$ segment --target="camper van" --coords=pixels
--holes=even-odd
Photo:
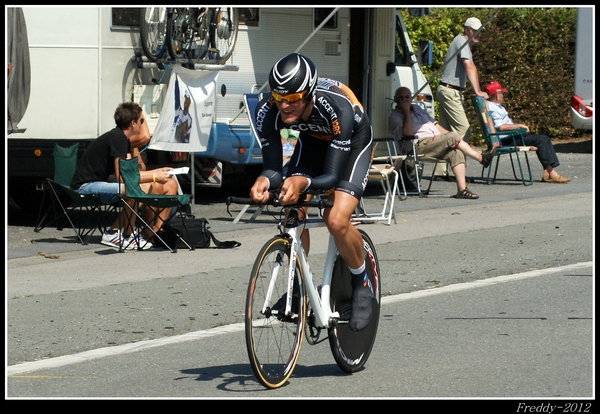
[[[571,98],[571,104],[570,109],[572,125],[576,130],[592,130],[593,124],[593,67],[594,49],[593,44],[595,39],[593,21],[595,11],[591,8],[577,8],[577,15],[574,84],[574,92]]]
[[[420,67],[431,63],[431,42],[419,42],[420,50],[414,51],[402,18],[409,9],[381,8],[280,8],[239,9],[238,37],[232,56],[226,61],[216,65],[196,65],[188,70],[216,70],[215,107],[208,145],[205,151],[185,155],[149,149],[143,152],[150,166],[189,162],[191,167],[188,181],[194,186],[222,186],[227,175],[260,171],[262,160],[259,142],[252,132],[244,96],[268,91],[268,72],[277,59],[295,50],[314,60],[320,76],[333,78],[349,85],[363,104],[372,121],[375,137],[388,136],[388,117],[395,88],[406,85],[413,91],[420,91],[420,101],[433,115],[433,95]],[[64,144],[79,142],[83,152],[91,140],[114,127],[113,113],[119,103],[133,100],[141,103],[152,134],[160,118],[173,67],[183,63],[178,61],[149,62],[144,60],[139,33],[140,8],[27,6],[23,8],[27,29],[31,67],[31,93],[27,109],[17,128],[7,132],[9,193],[18,204],[28,205],[43,179],[53,175],[52,151],[55,143]]]

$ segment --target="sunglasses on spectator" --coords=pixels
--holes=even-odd
[[[144,118],[141,118],[137,120],[135,121],[138,122],[141,124],[145,123],[144,122]]]
[[[272,96],[277,102],[281,102],[285,100],[289,103],[293,103],[298,101],[302,99],[307,92],[308,91],[306,91],[284,95],[279,94],[273,91],[270,92]]]

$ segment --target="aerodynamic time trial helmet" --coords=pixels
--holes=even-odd
[[[273,67],[269,75],[269,84],[271,91],[280,97],[284,95],[306,92],[303,96],[306,100],[312,98],[317,84],[317,69],[310,59],[297,53],[291,53],[280,59]]]

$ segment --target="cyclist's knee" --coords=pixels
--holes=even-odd
[[[330,214],[325,217],[325,222],[327,226],[329,232],[334,235],[341,234],[345,234],[350,225],[351,227],[350,217],[346,217],[346,215],[341,214]]]

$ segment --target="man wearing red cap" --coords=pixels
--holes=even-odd
[[[471,17],[465,20],[463,33],[456,36],[451,43],[446,53],[444,66],[436,92],[436,98],[439,103],[439,124],[447,130],[456,132],[462,140],[469,143],[471,134],[471,128],[463,104],[463,91],[466,85],[467,77],[475,95],[488,99],[487,95],[480,87],[477,68],[473,61],[471,47],[479,43],[483,23],[477,18]]]
[[[503,88],[499,82],[496,81],[486,84],[485,89],[489,96],[488,105],[496,130],[500,132],[524,128],[527,132],[523,139],[526,146],[533,146],[537,148],[536,153],[540,162],[544,168],[544,172],[542,178],[542,182],[555,183],[568,183],[570,179],[559,174],[553,169],[560,165],[558,158],[549,137],[545,135],[530,134],[530,130],[527,125],[519,124],[515,124],[512,119],[508,116],[506,109],[502,106],[504,95],[508,90]],[[500,139],[502,143],[508,145],[513,144],[510,138]]]

